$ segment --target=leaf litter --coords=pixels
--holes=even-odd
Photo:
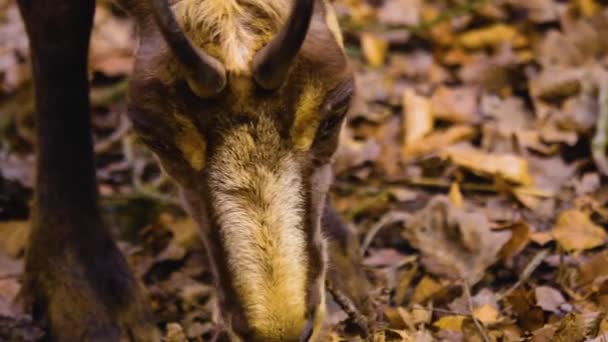
[[[600,0],[419,1],[415,0],[334,0],[358,88],[335,160],[336,179],[329,197],[363,243],[363,270],[370,284],[371,311],[367,313],[371,341],[604,341],[608,335],[608,257],[606,235],[608,220],[607,154],[608,146],[608,6]],[[101,0],[98,5],[91,54],[93,121],[103,210],[121,248],[150,293],[152,307],[167,341],[207,341],[217,329],[212,318],[217,316],[212,279],[196,226],[177,204],[175,188],[162,176],[154,158],[135,138],[125,120],[125,79],[133,66],[134,24],[111,4]],[[15,305],[21,285],[32,187],[33,139],[31,88],[26,37],[13,0],[0,1],[0,220],[0,340],[37,341],[45,334]],[[340,306],[331,303],[322,341],[363,341]]]

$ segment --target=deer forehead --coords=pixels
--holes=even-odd
[[[181,0],[175,6],[175,13],[185,32],[195,44],[221,61],[227,72],[250,74],[251,63],[257,51],[269,42],[287,19],[294,0]],[[322,24],[327,28],[340,48],[343,48],[342,36],[334,13],[328,0],[321,0],[322,10],[316,13],[324,17],[320,20],[313,18],[311,29]]]

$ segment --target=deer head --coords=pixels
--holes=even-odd
[[[324,285],[326,258],[326,244],[320,230],[320,222],[331,177],[330,161],[337,147],[339,131],[353,92],[353,80],[344,55],[342,40],[334,14],[327,0],[180,0],[170,6],[166,0],[122,0],[138,22],[140,42],[130,88],[130,116],[140,137],[156,154],[164,170],[177,181],[193,217],[199,222],[216,280],[223,321],[234,341],[313,341],[324,316]]]

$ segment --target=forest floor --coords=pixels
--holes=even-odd
[[[608,341],[608,161],[605,156],[608,139],[608,3],[596,0],[430,0],[338,0],[333,2],[344,30],[348,53],[355,72],[358,94],[347,119],[334,167],[336,178],[330,195],[341,215],[359,235],[365,271],[373,285],[372,296],[379,315],[368,337],[369,341]],[[133,64],[134,24],[112,5],[102,2],[98,6],[91,52],[92,104],[98,179],[104,214],[135,272],[149,290],[155,316],[168,341],[207,341],[213,330],[214,292],[195,225],[182,211],[171,182],[161,174],[152,154],[135,138],[125,114],[126,80]],[[0,341],[36,341],[44,334],[14,302],[20,289],[32,189],[34,154],[32,87],[26,37],[13,0],[0,0],[0,328]],[[333,309],[327,321],[327,341],[357,341],[363,339],[350,330],[346,313]]]

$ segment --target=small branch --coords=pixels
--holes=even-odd
[[[549,249],[545,249],[540,251],[533,257],[525,268],[522,272],[517,282],[506,291],[503,294],[497,295],[497,299],[501,300],[506,297],[512,292],[523,284],[541,264],[543,260],[547,257],[549,253]]]
[[[472,317],[474,323],[478,331],[482,337],[484,341],[485,342],[490,342],[490,339],[485,330],[481,322],[479,322],[473,313],[473,304],[469,285],[467,281],[465,281],[467,280],[463,281],[463,287],[465,292],[465,296],[467,300],[468,306],[468,308]]]
[[[119,120],[120,120],[119,125],[109,136],[102,140],[101,140],[95,144],[94,149],[95,153],[99,154],[108,151],[113,145],[121,140],[129,131],[131,127],[130,121],[127,119],[126,115],[120,115]]]
[[[362,333],[363,337],[367,337],[369,335],[369,331],[368,327],[367,320],[360,312],[350,298],[340,290],[335,288],[329,281],[326,281],[326,288],[332,296],[334,300],[347,315],[351,321],[355,323]]]
[[[365,236],[360,248],[360,254],[363,256],[369,247],[373,240],[380,230],[394,223],[407,221],[410,215],[406,213],[394,212],[389,212],[382,217],[368,232]]]

